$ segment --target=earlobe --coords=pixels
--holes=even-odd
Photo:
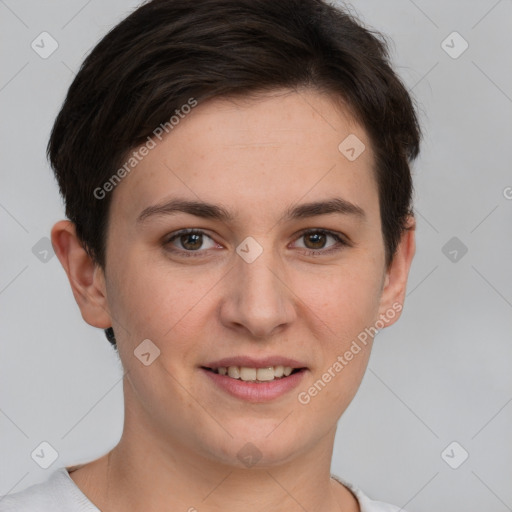
[[[386,272],[380,303],[379,314],[388,317],[386,313],[392,309],[394,312],[387,325],[388,326],[394,323],[401,316],[395,314],[398,303],[400,306],[399,312],[401,312],[405,299],[407,283],[409,272],[416,249],[415,242],[415,219],[411,216],[408,221],[407,228],[403,233],[392,262]]]
[[[72,289],[73,294],[81,312],[82,316],[87,323],[95,327],[104,328],[110,327],[112,323],[108,308],[104,275],[103,271],[93,260],[85,250],[76,234],[75,226],[71,221],[61,220],[54,225],[51,232],[51,239],[54,250],[66,273]]]

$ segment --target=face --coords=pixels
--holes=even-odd
[[[215,99],[195,107],[131,172],[114,190],[106,250],[105,297],[130,387],[126,392],[126,413],[167,443],[177,443],[212,460],[235,465],[241,449],[257,451],[261,464],[280,464],[315,446],[333,427],[356,393],[368,361],[372,337],[361,340],[391,306],[382,293],[387,283],[377,184],[372,169],[373,157],[368,136],[327,96],[313,91],[281,92],[244,100]],[[367,147],[355,160],[347,158],[337,146],[352,133]],[[174,209],[176,200],[207,203],[217,208]],[[311,203],[329,203],[337,208],[305,208]],[[277,366],[293,368],[291,376],[276,378],[283,372]],[[242,380],[214,372],[238,374],[234,367],[241,367]],[[144,364],[134,353],[145,352]]]

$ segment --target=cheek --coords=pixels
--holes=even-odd
[[[203,328],[202,324],[209,320],[206,309],[208,302],[208,294],[221,276],[189,269],[172,268],[167,261],[149,262],[126,258],[116,270],[116,274],[112,275],[107,288],[112,316],[127,330],[122,332],[124,342],[133,348],[146,338],[152,340],[161,350],[176,352],[190,346],[189,337]]]
[[[304,407],[307,415],[326,419],[326,424],[337,421],[340,415],[348,406],[358,390],[367,366],[372,346],[373,337],[368,329],[373,326],[378,316],[380,275],[373,273],[366,266],[366,273],[354,270],[354,272],[340,272],[337,278],[330,277],[304,300],[311,308],[315,314],[309,314],[309,318],[314,319],[319,330],[315,352],[320,355],[309,379],[299,391],[298,400],[300,407]]]
[[[365,328],[373,324],[378,315],[380,296],[380,283],[382,277],[376,266],[360,257],[359,262],[349,261],[343,265],[322,272],[314,276],[308,275],[297,276],[297,281],[303,283],[296,287],[302,291],[298,294],[302,300],[314,314],[320,323],[324,324],[327,332],[334,338],[333,343],[334,348],[342,346],[343,342],[352,338]]]

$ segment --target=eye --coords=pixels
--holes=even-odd
[[[178,249],[169,248],[170,252],[178,253],[185,256],[201,256],[199,249],[207,249],[212,248],[215,244],[212,239],[201,230],[193,229],[184,229],[174,234],[166,240],[165,245],[175,246],[174,241],[182,247]],[[210,246],[204,247],[204,238],[208,238],[211,242]]]
[[[301,233],[299,239],[304,239],[306,242],[306,249],[311,249],[305,252],[308,255],[315,255],[328,254],[339,250],[344,246],[350,245],[340,236],[336,233],[322,229],[311,229]],[[325,247],[326,241],[329,237],[335,240],[335,243],[326,249]]]

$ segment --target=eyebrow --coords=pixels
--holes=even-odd
[[[236,215],[222,206],[199,201],[195,201],[178,198],[174,198],[163,203],[147,207],[140,213],[137,219],[137,223],[141,223],[154,216],[171,215],[178,213],[185,213],[203,218],[221,221],[226,223],[234,222]],[[284,212],[279,221],[283,222],[328,214],[335,214],[350,215],[362,220],[366,219],[365,211],[360,207],[342,198],[337,197],[326,200],[306,203],[290,207]]]

